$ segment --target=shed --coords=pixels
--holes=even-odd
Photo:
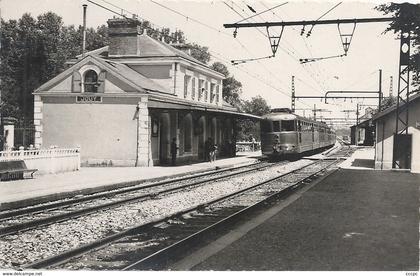
[[[406,169],[416,173],[420,173],[420,93],[418,93],[409,97],[408,104],[408,134],[396,134],[396,104],[374,115],[372,119],[375,125],[376,131],[375,158],[375,169],[387,170],[394,169]],[[402,129],[401,124],[399,124],[399,131]],[[403,116],[407,110],[405,109]],[[405,104],[402,105],[404,108]]]

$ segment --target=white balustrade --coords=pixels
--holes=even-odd
[[[0,162],[8,161],[13,160],[24,160],[26,164],[29,169],[38,169],[40,174],[57,173],[62,172],[80,170],[80,148],[65,149],[59,148],[54,149],[43,149],[8,151],[0,151]]]

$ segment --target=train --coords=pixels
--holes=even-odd
[[[326,148],[331,147],[336,143],[336,135],[334,131],[324,123],[303,117],[293,113],[289,108],[279,108],[277,109],[272,109],[270,113],[263,116],[260,122],[261,144],[262,154],[272,158],[279,157],[296,156],[307,153],[319,151]]]

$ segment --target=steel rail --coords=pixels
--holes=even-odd
[[[281,175],[265,181],[256,185],[239,190],[235,192],[197,205],[175,213],[168,216],[161,217],[145,224],[134,226],[109,236],[102,238],[90,243],[81,246],[77,248],[71,249],[59,254],[34,262],[22,266],[23,269],[40,269],[45,268],[65,262],[72,258],[80,256],[91,250],[104,246],[112,242],[132,234],[138,231],[143,231],[149,227],[152,227],[157,224],[164,222],[168,220],[193,211],[199,209],[204,208],[210,205],[224,200],[249,190],[258,187],[274,180],[291,174],[321,161],[317,161],[309,164]]]
[[[117,188],[113,188],[107,191],[99,192],[84,196],[80,198],[74,198],[66,200],[58,200],[55,202],[44,204],[37,204],[37,206],[29,207],[23,207],[17,210],[7,211],[0,211],[0,223],[2,218],[3,219],[31,213],[39,211],[51,210],[60,207],[66,206],[71,204],[78,203],[95,199],[103,197],[106,197],[133,191],[139,190],[143,188],[147,188],[167,184],[176,181],[183,181],[219,173],[243,168],[255,165],[260,163],[253,163],[240,166],[222,169],[218,169],[207,172],[176,178],[159,181],[154,182],[153,179],[146,180],[132,181],[123,184],[126,187]],[[150,184],[142,185],[142,183],[146,183],[148,182],[153,182]]]
[[[140,260],[133,263],[122,269],[123,271],[132,270],[161,269],[160,265],[179,258],[179,254],[184,252],[189,248],[195,246],[202,241],[204,237],[207,237],[214,232],[225,229],[241,218],[270,201],[281,196],[286,196],[295,191],[299,186],[315,176],[315,175],[319,174],[340,161],[341,160],[335,160],[322,169],[310,174],[302,179],[300,179],[293,184],[279,191],[275,192],[267,197],[242,209],[231,214],[217,222],[210,225],[201,230],[178,241]],[[269,180],[262,184],[241,193],[247,192],[250,190],[256,189],[263,185],[278,181],[288,175],[284,175],[277,178]],[[309,165],[316,165],[323,162],[319,161]],[[297,170],[304,170],[306,167]]]
[[[212,178],[174,187],[160,191],[134,196],[119,200],[114,201],[78,210],[71,211],[67,213],[58,214],[48,217],[30,221],[19,224],[16,224],[0,228],[0,237],[13,234],[19,232],[28,231],[35,228],[58,222],[62,222],[83,215],[87,215],[99,211],[122,205],[130,202],[152,198],[163,194],[181,190],[187,188],[196,186],[226,178],[238,175],[248,173],[252,171],[264,169],[270,166],[277,165],[279,164],[270,164],[260,168],[252,168],[242,171],[235,172],[225,175],[217,176]],[[141,190],[145,190],[149,188],[154,188],[158,185],[155,183],[142,188]],[[175,181],[173,182],[168,182],[160,186],[173,184],[181,181]]]

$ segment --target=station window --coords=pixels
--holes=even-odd
[[[185,75],[184,76],[184,98],[187,98],[188,94],[189,83],[191,78],[191,76]]]
[[[195,78],[192,78],[192,89],[191,96],[194,101],[195,98],[195,91],[196,93],[195,84]]]
[[[295,131],[295,120],[284,120],[282,121],[281,122],[281,131]]]
[[[216,84],[212,83],[210,85],[210,103],[212,103],[213,102],[216,95],[215,92],[215,85]]]
[[[207,102],[208,98],[208,83],[206,80],[205,84],[204,95],[204,101]]]
[[[204,80],[201,80],[200,78],[199,82],[199,86],[198,101],[200,101],[202,99],[205,88],[204,87]]]
[[[220,90],[219,92],[220,89],[220,86],[218,85],[216,85],[216,103],[220,102],[219,101]]]
[[[84,77],[84,92],[91,92],[96,93],[98,89],[98,74],[93,70],[89,70],[85,72]]]
[[[273,121],[273,132],[279,132],[280,130],[280,121]]]

